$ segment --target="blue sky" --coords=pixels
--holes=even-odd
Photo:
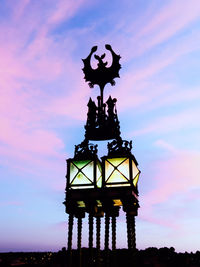
[[[116,79],[116,87],[107,85],[105,89],[105,99],[110,96],[118,98],[117,107],[123,139],[133,140],[133,153],[137,159],[141,173],[139,184],[140,200],[140,208],[136,223],[137,248],[142,249],[151,246],[159,247],[166,246],[174,246],[177,251],[196,251],[200,245],[199,237],[200,171],[200,125],[200,78],[199,74],[200,64],[200,4],[199,0],[134,1],[62,0],[54,1],[8,0],[0,2],[0,53],[1,57],[0,68],[0,121],[1,125],[0,138],[0,206],[2,217],[0,231],[0,251],[32,251],[57,250],[67,245],[67,215],[62,204],[64,197],[66,166],[65,159],[73,156],[74,146],[83,140],[88,101],[90,96],[95,100],[99,92],[99,88],[90,89],[84,81],[82,70],[83,65],[81,59],[87,56],[92,46],[98,45],[98,54],[105,52],[104,45],[108,43],[121,57],[120,79]],[[126,247],[125,217],[122,211],[119,220],[118,226],[117,247]],[[102,143],[99,153],[101,157],[105,153],[105,143]],[[87,235],[87,219],[83,227]],[[82,245],[87,246],[86,234]],[[76,230],[73,241],[76,248]],[[119,238],[119,233],[123,233],[124,239]],[[105,58],[110,61],[109,53]]]

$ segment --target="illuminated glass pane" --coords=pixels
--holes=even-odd
[[[128,180],[129,178],[129,159],[126,160],[121,164],[116,168],[126,177],[127,177]]]
[[[74,166],[73,163],[70,163],[70,184],[76,175],[77,175],[78,171],[77,167]]]
[[[101,175],[101,171],[99,169],[97,165],[96,169],[96,173],[97,181]]]
[[[137,174],[133,181],[134,186],[136,187],[139,179],[139,174]]]
[[[101,165],[97,163],[96,170],[96,179],[97,183],[96,181],[97,187],[101,187],[102,185],[102,176]]]
[[[102,169],[101,165],[99,161],[97,161],[97,168],[102,174]]]
[[[81,169],[82,168],[90,162],[90,160],[83,160],[79,161],[73,161],[73,163],[76,167],[77,165],[77,168]]]
[[[114,206],[122,206],[122,203],[120,199],[114,199],[113,202],[114,202]]]
[[[97,205],[98,207],[102,207],[102,202],[99,200],[97,200]]]
[[[75,189],[85,189],[94,188],[94,186],[92,185],[89,185],[85,186],[73,186],[70,188]]]
[[[139,171],[133,160],[132,161],[132,176],[133,178],[138,175]]]
[[[100,188],[102,187],[102,176],[100,176],[98,180],[97,178],[97,187]]]
[[[116,170],[111,174],[110,178],[105,182],[110,183],[123,183],[128,181],[123,175]]]
[[[114,167],[107,161],[105,161],[105,180],[107,180],[110,176],[113,171],[114,171]]]
[[[72,185],[78,185],[87,184],[91,184],[91,181],[88,180],[85,175],[80,172],[79,172],[75,178],[72,183]]]
[[[123,183],[119,184],[107,184],[106,187],[119,187],[126,186],[130,186],[130,184],[128,183]]]
[[[85,207],[85,205],[84,201],[77,201],[78,208],[79,207]]]
[[[111,158],[106,160],[109,161],[112,165],[116,167],[123,162],[126,158]]]
[[[83,166],[82,171],[86,176],[88,178],[93,182],[94,182],[94,162],[92,161],[84,167]]]

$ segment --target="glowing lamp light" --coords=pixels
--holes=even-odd
[[[114,187],[131,186],[137,188],[137,185],[140,173],[139,169],[137,167],[137,163],[134,157],[129,155],[129,156],[116,157],[112,156],[113,157],[107,157],[107,156],[102,158],[103,174],[104,174],[103,181],[103,186],[106,187]]]
[[[86,159],[82,160],[68,159],[67,162],[67,189],[80,189],[97,188],[102,186],[102,175],[101,164],[97,157],[94,159]]]

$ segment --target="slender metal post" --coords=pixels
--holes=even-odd
[[[89,249],[91,250],[93,247],[93,216],[90,212],[89,214]]]
[[[116,266],[116,217],[114,214],[112,217],[112,266]]]
[[[116,217],[114,216],[112,216],[112,250],[114,251],[116,248]]]
[[[128,212],[126,212],[126,216],[127,230],[127,237],[128,249],[132,248],[131,247],[130,240],[131,239],[130,236],[130,230],[131,232],[130,225],[130,220]]]
[[[96,245],[97,253],[96,258],[97,262],[97,266],[99,266],[100,260],[100,240],[101,224],[101,217],[96,217]]]
[[[130,263],[133,262],[134,252],[136,247],[135,234],[135,216],[131,214],[128,212],[126,213],[127,225],[127,233],[128,245],[128,249],[129,259]]]
[[[82,218],[80,217],[78,217],[78,229],[77,242],[77,246],[79,258],[79,267],[83,266],[82,265],[82,253],[81,249],[82,233]]]
[[[109,266],[109,230],[110,218],[107,212],[105,215],[105,254],[106,266]]]
[[[134,215],[130,215],[131,232],[131,249],[134,249],[132,250],[136,249],[136,242],[135,227],[135,217]]]
[[[90,267],[93,263],[93,215],[90,211],[89,216],[89,245],[88,243],[89,247],[89,265]]]
[[[73,214],[70,213],[69,215],[68,222],[68,256],[69,266],[71,267],[72,265],[72,242],[73,226],[73,222],[74,218]]]

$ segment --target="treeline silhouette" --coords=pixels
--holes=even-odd
[[[160,248],[151,247],[144,250],[136,250],[131,252],[126,249],[118,249],[114,251],[109,251],[108,265],[106,265],[104,251],[100,251],[100,260],[98,263],[98,267],[110,266],[111,267],[141,267],[145,266],[152,267],[168,267],[166,266],[175,267],[183,267],[187,266],[192,267],[200,267],[200,251],[196,251],[196,253],[187,253],[189,252],[181,253],[177,253],[173,247],[169,248],[166,247]],[[0,267],[17,266],[21,266],[25,267],[29,266],[48,267],[69,267],[69,256],[65,248],[57,252],[18,252],[0,253]],[[97,259],[95,255],[97,255],[96,248],[91,251],[86,248],[82,248],[81,257],[82,267],[93,267],[97,266]],[[72,250],[71,259],[72,267],[79,267],[80,255],[78,250]]]

